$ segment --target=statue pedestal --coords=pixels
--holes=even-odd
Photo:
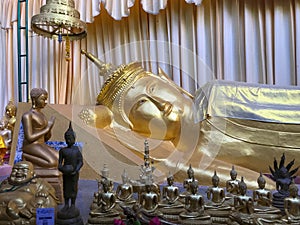
[[[82,218],[79,211],[76,207],[71,207],[69,208],[60,210],[57,214],[56,223],[54,224],[59,225],[71,225],[69,224],[76,225],[84,225]]]
[[[289,193],[288,192],[284,193],[275,192],[273,195],[272,204],[273,206],[281,210],[282,215],[285,215],[284,204],[284,199],[287,197],[289,197]]]

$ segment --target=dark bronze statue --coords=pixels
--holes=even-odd
[[[79,172],[83,164],[83,160],[81,152],[78,146],[74,146],[76,137],[75,133],[70,122],[69,127],[64,136],[67,146],[68,147],[62,148],[59,152],[59,156],[58,167],[59,171],[61,171],[63,175],[63,191],[65,204],[63,208],[58,212],[58,219],[66,221],[67,219],[69,223],[76,224],[83,224],[81,219],[79,210],[75,207],[75,203],[77,195],[78,188]],[[71,199],[71,204],[69,203]]]
[[[289,187],[292,181],[295,177],[296,172],[297,172],[299,167],[295,168],[296,169],[291,170],[293,165],[294,165],[294,160],[290,161],[287,166],[283,165],[285,164],[285,154],[282,154],[282,156],[279,165],[276,159],[274,159],[274,168],[269,167],[270,170],[272,175],[272,179],[276,182],[276,187],[277,191],[273,195],[273,199],[272,203],[274,207],[279,208],[281,211],[283,215],[284,213],[284,199],[289,196]]]

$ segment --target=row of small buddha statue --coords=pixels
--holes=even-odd
[[[300,198],[298,198],[298,187],[293,182],[289,187],[289,191],[290,195],[284,199],[285,211],[283,216],[280,210],[272,205],[272,191],[265,189],[266,181],[261,173],[257,180],[258,184],[258,188],[253,191],[252,195],[247,194],[247,186],[243,177],[239,180],[236,179],[237,173],[233,168],[230,173],[231,177],[226,183],[226,189],[219,186],[219,178],[216,171],[212,178],[212,186],[207,188],[205,197],[199,193],[199,183],[194,177],[191,165],[187,172],[188,176],[183,183],[184,191],[181,190],[180,185],[174,185],[174,178],[171,173],[167,178],[167,184],[162,186],[161,190],[156,188],[156,184],[150,182],[146,183],[140,192],[135,197],[134,188],[134,182],[131,182],[125,170],[122,176],[122,183],[117,185],[115,189],[113,183],[109,178],[107,173],[99,182],[99,190],[95,193],[91,208],[88,224],[112,224],[115,219],[126,216],[123,213],[132,215],[143,224],[148,224],[152,218],[157,217],[162,221],[162,224],[300,224]]]

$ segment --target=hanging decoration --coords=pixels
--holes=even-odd
[[[87,33],[86,23],[80,20],[80,13],[75,9],[75,5],[74,0],[47,0],[45,5],[40,8],[40,14],[34,15],[31,20],[31,27],[34,32],[45,37],[51,38],[57,40],[61,43],[62,41],[66,41],[66,60],[69,61],[70,59],[70,41],[82,39],[86,37]]]

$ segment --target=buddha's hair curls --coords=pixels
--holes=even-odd
[[[39,97],[39,96],[43,94],[48,95],[48,93],[45,89],[41,88],[34,88],[30,91],[30,95],[31,99],[35,99]]]

